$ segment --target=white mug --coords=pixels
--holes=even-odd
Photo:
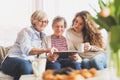
[[[84,43],[80,43],[82,44],[80,45],[78,51],[82,53],[84,53]]]
[[[32,62],[32,66],[33,72],[35,77],[42,77],[43,72],[45,71],[46,63],[46,58],[44,57],[40,57],[42,58],[37,58],[31,61]],[[40,78],[40,80],[41,80],[41,79]]]

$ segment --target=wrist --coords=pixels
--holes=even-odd
[[[46,49],[44,48],[42,48],[42,52],[45,53],[46,53]]]

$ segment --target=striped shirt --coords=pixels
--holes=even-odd
[[[68,50],[67,42],[65,38],[61,38],[53,37],[52,35],[51,40],[52,47],[54,47],[58,49],[58,51],[64,51]],[[61,54],[60,57],[69,57],[67,55],[63,54]]]

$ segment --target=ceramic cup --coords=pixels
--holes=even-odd
[[[84,43],[80,43],[82,44],[80,45],[78,51],[82,53],[84,53]]]

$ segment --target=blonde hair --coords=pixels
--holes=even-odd
[[[47,18],[47,14],[43,11],[41,10],[37,10],[32,14],[31,19],[31,24],[34,25],[35,25],[36,21],[37,23],[38,21],[44,19],[42,18]]]

